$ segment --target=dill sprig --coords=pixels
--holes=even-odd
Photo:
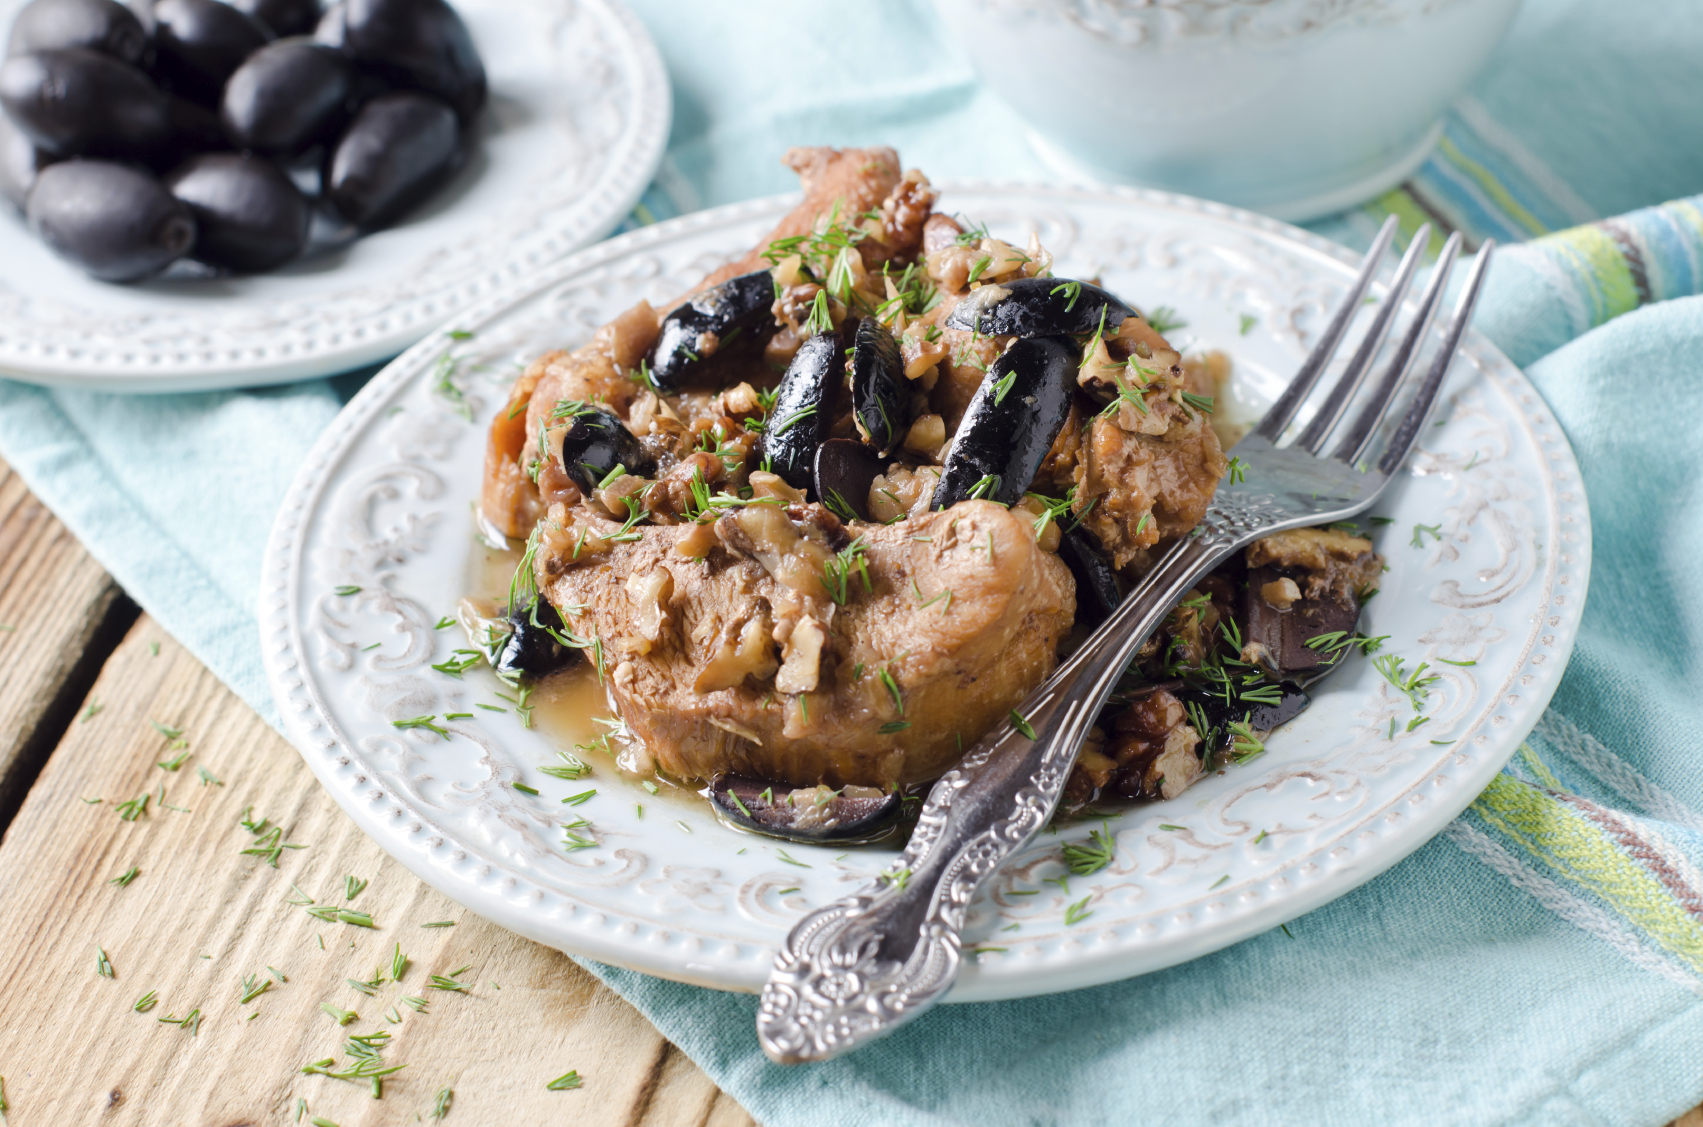
[[[398,941],[394,949],[390,975],[392,982],[400,983],[410,964],[409,960],[402,950]]]
[[[1373,662],[1374,666],[1394,687],[1408,698],[1415,712],[1420,712],[1428,695],[1428,687],[1440,679],[1435,673],[1426,677],[1425,672],[1431,666],[1423,661],[1410,673],[1404,669],[1404,659],[1392,653],[1375,658]]]
[[[125,872],[107,882],[120,887],[125,887],[134,880],[139,873],[138,867],[132,867]]]
[[[359,1015],[355,1012],[343,1010],[327,1002],[322,1002],[319,1007],[340,1026],[345,1026],[358,1019]]]
[[[453,1089],[445,1085],[435,1094],[433,1110],[429,1113],[429,1118],[441,1120],[445,1117],[452,1104],[453,1098]]]
[[[582,1080],[577,1071],[573,1070],[553,1080],[546,1084],[546,1089],[552,1091],[572,1090],[582,1087]]]
[[[132,1008],[134,1012],[146,1012],[153,1008],[157,1003],[157,990],[150,990],[135,1002]]]
[[[824,573],[819,579],[832,601],[841,606],[845,605],[849,597],[851,576],[855,573],[860,577],[867,592],[873,592],[873,584],[867,569],[867,538],[861,535],[824,564]]]
[[[103,948],[97,946],[97,972],[100,976],[110,978],[115,977],[113,968],[107,954]]]
[[[1116,842],[1109,830],[1109,824],[1103,823],[1103,830],[1093,830],[1087,843],[1066,843],[1063,847],[1063,859],[1074,875],[1087,876],[1106,868],[1116,857]]]
[[[263,979],[256,975],[250,974],[243,977],[239,1000],[239,1004],[245,1005],[270,989],[273,981],[269,978]]]
[[[368,881],[348,874],[345,878],[345,901],[352,901],[368,885]]]
[[[1064,917],[1064,923],[1069,927],[1087,918],[1093,914],[1093,910],[1086,908],[1092,898],[1092,893],[1067,908]]]

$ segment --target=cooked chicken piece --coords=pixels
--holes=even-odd
[[[687,780],[731,772],[796,784],[888,786],[936,778],[960,752],[1050,674],[1074,615],[1074,584],[1063,562],[1038,548],[1031,521],[989,502],[969,501],[890,526],[865,526],[861,552],[848,549],[846,530],[820,506],[749,505],[711,525],[644,526],[637,542],[612,542],[615,525],[564,506],[551,509],[537,559],[539,585],[578,636],[600,640],[610,696],[624,721],[667,773]],[[667,571],[668,583],[634,579]]]
[[[1341,606],[1359,608],[1358,596],[1376,585],[1383,566],[1383,560],[1374,553],[1371,541],[1337,529],[1303,528],[1276,533],[1256,541],[1245,550],[1249,569],[1271,566],[1299,571],[1302,584],[1295,598],[1317,600],[1328,594]],[[1279,609],[1289,609],[1272,602]]]

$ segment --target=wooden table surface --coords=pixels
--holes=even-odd
[[[234,1127],[322,1122],[344,1127],[430,1122],[442,1092],[450,1092],[444,1123],[504,1127],[570,1123],[578,1127],[750,1127],[755,1121],[632,1007],[560,953],[509,933],[446,900],[388,857],[326,796],[290,745],[134,605],[5,465],[0,463],[0,896],[0,951],[0,1127],[61,1127],[84,1124]],[[374,1100],[369,1083],[302,1073],[303,1065],[333,1057],[332,1071],[348,1069],[347,1037],[384,1031],[383,1066],[403,1064]],[[303,900],[369,914],[374,929],[313,918]],[[276,859],[244,853],[259,840],[281,846]],[[551,1091],[545,1085],[574,1070],[581,1086]],[[1703,1127],[1702,1106],[1670,1127]],[[430,975],[466,985],[464,991],[432,987]],[[393,981],[398,944],[408,964]],[[244,1004],[245,982],[266,988]],[[348,878],[366,882],[350,901]],[[357,1014],[343,1026],[329,1010]]]
[[[0,949],[8,953],[0,972],[0,1122],[10,1127],[104,1124],[221,1127],[324,1123],[350,1127],[430,1122],[441,1092],[452,1092],[444,1123],[517,1127],[542,1124],[748,1127],[755,1122],[633,1008],[562,954],[509,933],[455,905],[389,858],[326,796],[293,748],[132,602],[5,465],[0,462],[0,903]],[[347,1037],[384,1031],[383,1066],[403,1064],[374,1100],[370,1083],[302,1073],[302,1065],[334,1057],[332,1072],[348,1068]],[[375,929],[310,917],[297,888],[320,905],[368,913]],[[279,827],[277,866],[254,854],[247,818],[263,842]],[[580,1087],[548,1091],[547,1083],[575,1070]],[[466,984],[464,991],[432,987],[432,975]],[[349,984],[384,977],[369,995]],[[245,980],[266,989],[244,1004]],[[343,1026],[325,1008],[359,1014]],[[397,945],[408,963],[393,982]],[[367,882],[348,902],[349,878]]]

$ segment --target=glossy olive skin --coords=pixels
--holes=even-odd
[[[219,117],[233,145],[284,159],[298,154],[315,144],[332,138],[352,113],[357,78],[351,64],[339,53],[301,38],[270,43],[248,57],[225,84]]]
[[[220,0],[158,0],[154,7],[155,74],[172,92],[203,104],[217,106],[225,81],[249,55],[274,38],[269,30],[249,16]]]
[[[812,336],[800,346],[781,381],[757,451],[759,461],[793,487],[807,491],[812,486],[816,454],[828,430],[831,399],[845,372],[843,338],[834,330]]]
[[[57,157],[79,155],[148,161],[167,149],[175,133],[170,101],[141,70],[91,50],[72,48],[12,57],[0,67],[0,105],[13,122],[41,148]]]
[[[443,0],[344,0],[342,17],[343,49],[364,69],[395,86],[422,90],[446,101],[464,121],[471,119],[484,105],[488,92],[485,70],[465,24],[453,8]]]
[[[273,162],[256,156],[232,153],[215,153],[194,157],[164,178],[165,187],[194,213],[199,233],[189,257],[209,265],[244,273],[267,271],[296,257],[306,244],[311,218],[310,205],[286,175]]]
[[[587,409],[573,418],[572,424],[563,435],[559,455],[564,471],[586,495],[590,495],[604,478],[620,466],[625,472],[641,475],[648,474],[652,464],[641,443],[618,417],[606,410]]]
[[[1112,332],[1128,317],[1136,315],[1135,311],[1109,292],[1093,284],[1060,278],[1021,278],[986,286],[973,292],[951,310],[944,323],[949,327],[974,330],[984,335],[1011,335],[1026,337],[1088,332],[1102,326]]]
[[[22,212],[27,196],[41,169],[52,162],[52,158],[43,152],[4,115],[0,113],[0,195]]]
[[[974,494],[1008,506],[1020,501],[1067,419],[1075,389],[1077,348],[1069,337],[1054,336],[1017,340],[994,362],[966,411],[945,458],[943,472],[929,505],[936,510],[950,507]],[[989,477],[998,479],[977,493],[977,487]]]
[[[343,215],[367,231],[386,226],[402,216],[451,177],[465,159],[457,121],[449,107],[437,98],[413,92],[397,92],[378,96],[361,109],[331,153],[326,167],[323,194]]]
[[[51,248],[95,277],[114,282],[133,281],[156,273],[189,251],[196,238],[196,223],[188,208],[172,196],[154,177],[128,166],[104,161],[74,160],[48,166],[40,172],[26,202],[30,225]]]
[[[851,366],[851,386],[855,426],[860,436],[883,456],[889,455],[905,436],[911,421],[909,407],[911,397],[909,383],[904,376],[900,347],[892,333],[875,317],[866,317],[860,323],[855,336]]]
[[[253,18],[277,37],[311,35],[321,16],[319,0],[230,0],[232,6]]]
[[[141,57],[147,42],[147,35],[136,15],[116,0],[33,0],[18,13],[12,24],[7,49],[8,56],[68,48],[87,48],[128,63],[136,63]]]
[[[1086,530],[1076,528],[1062,532],[1057,553],[1073,574],[1076,584],[1077,622],[1091,629],[1096,628],[1110,616],[1122,602],[1123,592],[1111,561],[1100,549]]]
[[[493,668],[504,678],[533,680],[571,664],[582,656],[578,650],[562,646],[543,625],[548,623],[560,628],[560,619],[554,607],[540,599],[513,612],[508,619],[510,632],[497,648],[492,660]]]
[[[768,317],[774,302],[774,285],[771,273],[766,269],[737,276],[700,292],[671,311],[662,321],[649,363],[654,386],[666,392],[681,388],[704,360],[737,332],[754,330]]]
[[[831,438],[821,443],[815,453],[813,467],[813,497],[845,520],[847,510],[856,520],[872,520],[868,507],[869,493],[875,477],[886,470],[886,462],[869,446],[859,440],[847,438]]]

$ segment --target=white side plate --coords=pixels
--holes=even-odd
[[[337,801],[396,858],[445,894],[515,931],[564,950],[674,979],[742,991],[761,986],[777,943],[801,912],[848,892],[889,862],[891,846],[846,850],[785,845],[719,826],[702,801],[660,801],[599,759],[593,778],[565,783],[535,769],[554,759],[548,738],[474,702],[499,702],[488,670],[458,680],[430,669],[464,641],[432,626],[465,591],[485,429],[519,363],[549,347],[572,347],[636,299],[661,300],[751,245],[792,202],[774,198],[690,216],[618,238],[568,259],[526,287],[472,307],[450,327],[476,333],[459,343],[434,335],[380,373],[329,428],[292,487],[268,545],[259,612],[271,683],[295,744]],[[1312,708],[1273,737],[1266,755],[1208,778],[1175,801],[1126,809],[1108,820],[1119,848],[1110,867],[1062,886],[1061,843],[1086,838],[1096,821],[1042,834],[987,886],[972,909],[966,942],[987,948],[964,969],[954,1000],[1006,998],[1083,987],[1179,963],[1265,930],[1341,895],[1398,861],[1441,830],[1501,768],[1547,705],[1573,645],[1588,578],[1590,525],[1577,467],[1558,425],[1528,381],[1482,337],[1469,337],[1438,416],[1378,513],[1392,521],[1375,532],[1390,569],[1362,627],[1391,637],[1385,648],[1437,674],[1418,728],[1409,702],[1359,656],[1322,685]],[[1190,323],[1172,340],[1229,350],[1237,364],[1237,396],[1256,412],[1297,366],[1354,268],[1342,248],[1267,219],[1174,195],[964,183],[944,186],[942,207],[986,222],[1021,246],[1033,226],[1068,277],[1093,275],[1143,309],[1168,304]],[[435,390],[448,354],[468,385],[471,425]],[[567,853],[559,826],[583,815],[601,846]],[[394,719],[471,712],[445,725],[451,736],[394,728]],[[596,787],[597,795],[574,807],[560,799]]]
[[[451,315],[513,284],[516,279],[608,234],[630,210],[659,167],[670,127],[671,95],[662,61],[643,26],[618,0],[456,0],[487,68],[492,94],[468,166],[447,186],[396,227],[365,237],[342,251],[256,276],[207,280],[163,279],[123,286],[96,281],[55,255],[30,232],[22,217],[0,202],[0,374],[49,385],[124,392],[189,391],[270,384],[344,372],[397,354]],[[0,28],[8,27],[24,0],[0,0]]]

